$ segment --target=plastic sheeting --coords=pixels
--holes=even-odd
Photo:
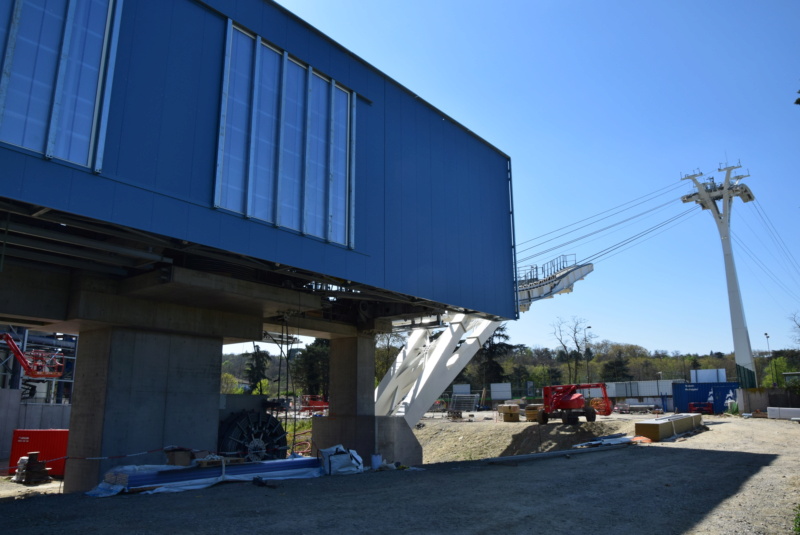
[[[315,458],[294,457],[285,460],[250,463],[201,468],[195,466],[179,467],[168,465],[131,465],[115,467],[105,474],[104,481],[85,495],[96,497],[106,497],[115,495],[125,491],[141,491],[149,494],[167,492],[179,492],[206,488],[223,481],[251,481],[256,477],[273,480],[305,478],[313,478],[322,475],[319,460]]]

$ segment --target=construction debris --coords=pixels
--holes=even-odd
[[[12,481],[26,485],[35,485],[50,482],[52,479],[48,473],[51,468],[45,467],[46,463],[38,460],[39,452],[29,452],[27,456],[20,457],[15,475]]]

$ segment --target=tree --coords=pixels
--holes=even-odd
[[[533,358],[533,363],[537,365],[541,365],[550,366],[555,359],[555,354],[551,349],[547,348],[536,347],[531,350]]]
[[[249,360],[246,365],[245,376],[249,385],[249,390],[251,394],[264,395],[268,395],[268,382],[265,382],[267,375],[267,368],[271,357],[268,352],[261,351],[256,344],[254,352],[248,354]]]
[[[778,350],[772,350],[772,356],[777,357],[782,357],[786,358],[788,364],[791,369],[790,371],[797,371],[800,367],[800,350],[796,349],[782,349]]]
[[[619,350],[614,360],[604,363],[601,374],[602,380],[606,382],[621,381],[631,381],[633,377],[628,370],[628,359],[624,357],[622,352]]]
[[[794,312],[790,317],[790,319],[793,324],[792,328],[794,337],[794,342],[800,345],[800,315],[798,312]]]
[[[782,374],[791,370],[787,360],[785,357],[772,357],[765,369],[762,379],[762,387],[774,387],[772,386],[782,387],[786,385]]]
[[[230,373],[224,372],[221,374],[220,389],[220,394],[241,394],[242,390],[236,377]]]
[[[376,336],[376,352],[375,373],[376,385],[381,381],[396,359],[406,342],[406,337],[400,333],[383,333]]]
[[[507,378],[504,372],[500,359],[506,356],[511,352],[512,346],[507,343],[509,336],[507,333],[505,323],[497,328],[490,338],[486,341],[476,356],[478,377],[482,383],[482,388],[487,388],[492,383],[499,383],[504,382]]]
[[[526,388],[526,384],[529,379],[530,375],[526,367],[517,363],[512,368],[510,372],[507,376],[511,383],[513,389],[515,388],[524,392]]]
[[[559,317],[552,325],[553,331],[553,335],[558,341],[564,353],[568,355],[568,359],[566,362],[568,369],[568,381],[571,383],[577,383],[579,366],[584,349],[588,345],[588,341],[591,337],[587,332],[588,327],[587,320],[582,318],[572,317],[569,322]]]
[[[322,395],[327,398],[328,393],[330,350],[330,341],[317,338],[304,349],[298,351],[296,356],[291,363],[292,375],[297,388],[307,394],[316,395]]]
[[[240,354],[224,354],[222,357],[222,371],[230,374],[237,378],[243,378],[245,370],[249,357],[249,353],[244,353]]]

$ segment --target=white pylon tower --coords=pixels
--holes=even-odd
[[[681,198],[684,203],[695,202],[705,209],[709,210],[717,226],[722,244],[726,275],[737,374],[741,388],[756,388],[757,384],[754,364],[733,255],[730,236],[730,220],[733,198],[738,196],[744,202],[754,201],[754,197],[748,186],[739,182],[750,175],[741,175],[731,176],[734,170],[741,168],[741,164],[718,169],[719,173],[725,171],[725,178],[723,184],[717,184],[713,177],[702,183],[697,180],[703,173],[682,177],[682,179],[693,181],[697,191]]]

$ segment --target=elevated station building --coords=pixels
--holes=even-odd
[[[377,439],[374,411],[374,334],[391,329],[391,320],[457,311],[501,320],[517,317],[510,157],[274,2],[266,0],[15,0],[0,3],[0,317],[4,324],[80,335],[64,489],[75,492],[93,487],[109,467],[131,461],[107,458],[173,444],[213,450],[216,442],[222,344],[261,339],[264,330],[331,339],[331,417],[319,427],[319,441],[346,444],[369,456]],[[403,459],[403,439],[398,435],[392,458]],[[135,460],[146,465],[161,458],[147,455]]]

